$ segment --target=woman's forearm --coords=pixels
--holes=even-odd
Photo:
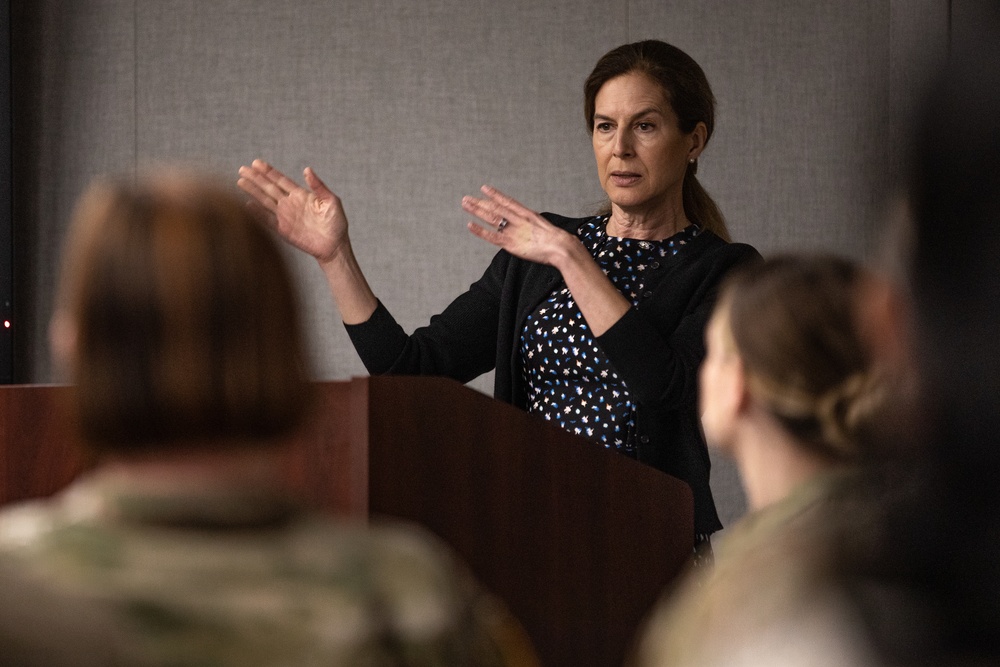
[[[552,263],[560,272],[565,282],[595,338],[602,335],[618,321],[632,306],[593,259],[584,246],[573,236],[567,234],[568,240],[552,258]]]
[[[356,259],[349,241],[345,241],[341,249],[331,258],[320,263],[335,303],[343,322],[347,324],[357,324],[367,321],[374,312],[378,304],[377,298],[368,283]]]

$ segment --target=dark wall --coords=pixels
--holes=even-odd
[[[10,9],[9,0],[0,0],[0,384],[14,382],[14,325],[17,321],[14,317],[14,251],[12,201],[12,156],[11,89]]]

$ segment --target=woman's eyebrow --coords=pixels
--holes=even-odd
[[[650,107],[633,114],[629,119],[635,119],[650,114],[654,114],[663,115],[659,108],[655,107]],[[603,114],[595,113],[594,116],[594,120],[613,121],[614,119]]]

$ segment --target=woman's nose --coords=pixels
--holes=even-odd
[[[633,145],[631,133],[627,131],[621,131],[616,134],[613,152],[616,157],[627,157],[633,155]]]

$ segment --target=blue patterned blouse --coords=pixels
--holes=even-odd
[[[520,344],[525,379],[528,387],[528,410],[556,423],[565,430],[588,438],[630,456],[635,456],[635,409],[627,387],[593,337],[569,290],[563,283],[527,317]],[[676,254],[701,231],[697,225],[691,225],[665,240],[649,241],[609,236],[606,232],[607,216],[599,216],[581,225],[577,232],[584,245],[621,293],[635,306],[644,290],[644,271],[664,257]]]

